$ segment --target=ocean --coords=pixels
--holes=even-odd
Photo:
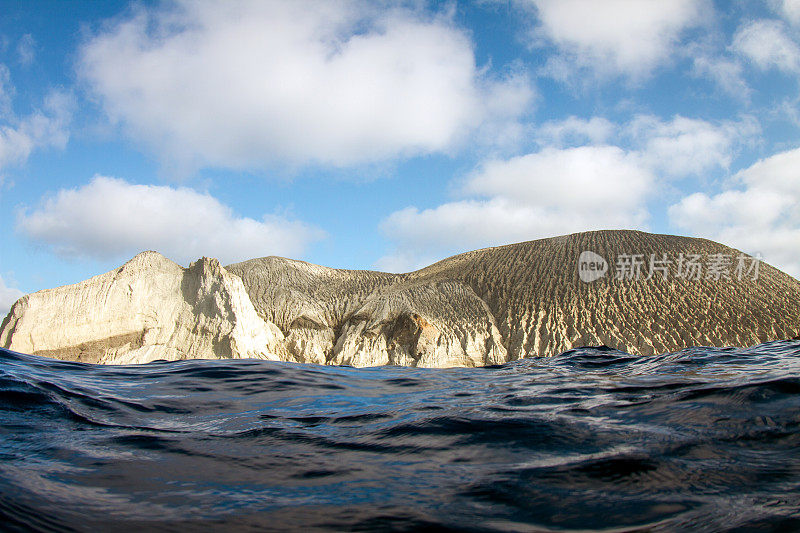
[[[255,360],[194,360],[130,366],[100,366],[66,362],[0,350],[0,529],[7,531],[546,531],[800,531],[800,341],[775,341],[748,348],[694,348],[659,356],[638,357],[603,347],[576,349],[551,358],[530,358],[494,367],[445,369],[331,367]]]

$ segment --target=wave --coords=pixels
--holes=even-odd
[[[485,368],[425,369],[385,367],[359,369],[252,360],[195,360],[127,366],[103,366],[59,361],[0,350],[0,518],[4,530],[85,531],[122,527],[180,531],[230,529],[531,531],[797,530],[800,523],[800,341],[776,341],[748,348],[698,348],[640,358],[605,347],[574,349],[552,358],[528,359]]]

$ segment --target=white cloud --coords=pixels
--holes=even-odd
[[[677,115],[666,121],[652,115],[637,115],[627,124],[615,124],[602,117],[584,119],[572,116],[560,121],[549,121],[537,128],[537,137],[540,145],[557,147],[610,144],[628,145],[631,156],[640,158],[640,163],[661,177],[680,178],[705,174],[717,168],[726,169],[731,162],[738,145],[752,141],[761,129],[753,117],[745,116],[738,121],[723,121],[716,123]]]
[[[24,163],[35,149],[49,147],[64,148],[69,138],[68,125],[70,121],[73,103],[70,96],[61,92],[51,92],[45,100],[43,108],[19,119],[9,118],[4,124],[0,122],[0,170],[9,165]],[[3,69],[0,69],[0,92],[5,88],[3,76]],[[0,93],[0,107],[3,103]]]
[[[783,23],[776,20],[757,20],[749,23],[738,29],[734,37],[732,46],[733,50],[744,56],[760,68],[765,70],[773,67],[786,72],[797,72],[800,68],[800,48],[786,33]]]
[[[557,121],[549,121],[536,128],[540,143],[547,145],[561,146],[591,144],[603,144],[613,136],[616,126],[607,119],[600,117],[593,117],[589,119],[583,119],[575,116],[571,116],[563,120]]]
[[[112,118],[121,121],[132,135],[170,161],[188,166],[259,167],[277,162],[297,164],[316,163],[344,166],[403,156],[451,150],[483,124],[497,127],[497,117],[511,126],[533,97],[532,87],[518,75],[506,80],[489,80],[477,66],[470,38],[448,20],[403,7],[385,9],[363,1],[326,2],[241,0],[233,2],[178,2],[159,9],[142,9],[86,42],[80,53],[80,71]]]
[[[0,275],[0,323],[9,311],[11,307],[24,293],[16,288],[8,287],[2,277]]]
[[[737,173],[732,183],[741,188],[727,190],[715,195],[709,195],[702,192],[691,194],[669,208],[669,214],[672,224],[698,235],[711,238],[743,250],[748,253],[762,253],[766,261],[782,269],[796,277],[800,277],[800,212],[797,207],[800,203],[800,148],[777,154],[759,161],[750,167]]]
[[[424,210],[411,206],[393,213],[381,223],[381,230],[395,247],[375,263],[375,267],[398,271],[409,270],[458,251],[596,229],[647,229],[649,215],[646,204],[649,197],[669,180],[697,176],[706,177],[717,169],[727,169],[739,145],[750,141],[759,131],[758,124],[750,117],[716,123],[678,116],[666,121],[650,115],[639,115],[627,124],[615,124],[601,117],[581,118],[572,116],[562,121],[545,122],[537,131],[537,137],[543,148],[537,152],[508,159],[487,161],[473,174],[457,185],[457,191],[463,198]]]
[[[218,257],[224,264],[267,255],[300,256],[311,242],[322,237],[321,231],[303,223],[275,215],[266,215],[260,220],[236,216],[230,208],[208,194],[199,193],[190,188],[132,184],[120,179],[97,176],[88,184],[76,189],[62,189],[54,196],[44,200],[33,212],[23,211],[18,214],[17,229],[32,240],[47,246],[58,255],[118,259],[150,248],[184,264],[203,256]]]
[[[487,197],[503,197],[512,202],[549,208],[556,207],[569,210],[595,209],[598,204],[613,212],[635,208],[648,190],[653,176],[639,165],[637,161],[618,147],[610,146],[585,146],[565,149],[546,148],[540,152],[504,160],[488,161],[466,184],[464,192]]]
[[[11,110],[11,97],[14,91],[14,87],[10,82],[10,72],[7,66],[3,64],[0,64],[0,117],[4,117],[10,114]]]
[[[800,0],[783,0],[780,4],[781,11],[785,18],[793,24],[800,24]]]
[[[626,126],[627,132],[639,149],[646,164],[662,176],[678,178],[693,175],[697,176],[702,175],[715,168],[728,168],[734,154],[734,148],[737,143],[749,140],[760,131],[758,124],[752,117],[744,117],[738,122],[724,121],[716,125],[703,120],[689,118],[678,115],[666,122],[656,117],[648,115],[639,115]]]
[[[646,228],[648,215],[644,203],[652,188],[654,176],[639,163],[639,158],[613,146],[585,146],[565,149],[547,148],[539,152],[509,159],[486,162],[463,186],[462,192],[475,198],[447,203],[431,209],[420,210],[412,206],[393,213],[382,222],[381,231],[396,245],[396,249],[378,261],[377,266],[403,270],[402,265],[418,266],[408,258],[435,257],[450,252],[594,229],[621,228]]]
[[[607,208],[603,206],[572,212],[568,209],[557,206],[517,203],[503,197],[495,197],[487,200],[468,200],[446,203],[435,208],[422,210],[411,207],[392,213],[381,225],[381,229],[399,248],[388,257],[424,257],[440,255],[440,250],[457,250],[462,251],[594,229],[631,228],[645,228],[647,215],[645,209],[637,208],[630,211]]]
[[[35,149],[49,147],[64,148],[69,138],[68,126],[71,118],[73,104],[70,96],[64,92],[52,91],[45,99],[41,107],[30,114],[19,118],[13,113],[12,98],[16,90],[11,82],[9,70],[5,65],[0,64],[0,171],[10,165],[24,163]]]
[[[36,43],[31,34],[24,34],[20,39],[17,45],[17,53],[20,64],[29,65],[34,61],[36,50]]]
[[[742,64],[738,61],[729,59],[723,56],[706,53],[695,50],[691,55],[693,63],[693,72],[699,77],[706,77],[711,79],[726,93],[743,101],[749,101],[752,91],[744,78]]]
[[[571,66],[589,68],[601,73],[622,73],[636,78],[646,75],[659,65],[669,59],[683,30],[701,24],[707,11],[707,2],[699,0],[548,0],[529,0],[537,9],[540,25],[536,35],[556,44],[565,54],[550,66],[552,71],[560,70],[563,75],[569,75],[573,70]]]

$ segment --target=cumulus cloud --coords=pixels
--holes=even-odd
[[[707,2],[699,0],[608,0],[600,2],[593,0],[528,0],[536,9],[540,24],[535,33],[536,37],[555,44],[562,52],[562,56],[550,65],[552,73],[559,77],[572,73],[575,67],[592,69],[600,73],[619,73],[637,78],[648,74],[656,67],[669,59],[683,30],[701,24],[707,9]]]
[[[616,126],[610,121],[602,117],[592,117],[588,119],[583,119],[575,116],[571,116],[563,120],[548,121],[537,128],[537,135],[540,143],[544,145],[565,146],[591,144],[602,144],[609,140],[614,134]]]
[[[68,124],[71,118],[72,100],[66,93],[53,92],[46,99],[42,110],[37,111],[20,119],[0,126],[0,169],[12,164],[20,164],[25,162],[34,149],[48,147],[64,148],[69,138]]]
[[[740,100],[749,101],[752,91],[744,78],[742,65],[739,61],[722,56],[704,52],[695,49],[690,53],[693,63],[693,71],[696,76],[708,78],[715,82],[722,91]]]
[[[413,258],[431,258],[456,251],[594,229],[621,228],[646,228],[648,215],[644,204],[655,180],[652,173],[640,164],[639,158],[617,147],[601,145],[561,149],[547,148],[539,152],[505,160],[488,161],[463,184],[461,192],[474,198],[447,203],[431,209],[420,210],[413,206],[393,213],[381,223],[381,230],[396,245],[396,249],[375,263],[378,267],[404,270],[403,266],[418,266]]]
[[[626,124],[616,124],[602,117],[581,118],[573,116],[561,121],[546,122],[537,130],[540,151],[521,156],[484,162],[477,171],[457,184],[457,193],[463,197],[423,211],[413,206],[394,212],[381,223],[381,230],[394,245],[394,249],[376,262],[376,267],[396,271],[413,269],[457,251],[596,229],[646,229],[649,217],[647,199],[667,181],[701,175],[728,167],[739,144],[747,142],[759,131],[758,124],[751,118],[716,123],[678,116],[665,120],[649,115],[639,115]]]
[[[511,127],[534,95],[523,73],[510,74],[507,79],[489,79],[477,65],[469,36],[446,18],[405,7],[388,8],[360,0],[339,2],[238,0],[233,2],[175,2],[151,9],[143,8],[90,39],[81,49],[79,71],[113,119],[120,121],[135,138],[148,145],[164,158],[187,166],[260,167],[275,163],[351,165],[410,155],[449,151],[482,125],[500,130],[498,121]]]
[[[790,21],[793,24],[800,25],[800,0],[783,0],[780,4],[780,10],[786,19]]]
[[[540,145],[560,147],[607,144],[628,145],[630,154],[640,158],[640,162],[662,178],[679,178],[701,175],[718,168],[727,168],[731,162],[739,145],[749,143],[761,131],[758,122],[750,116],[744,116],[737,121],[720,121],[716,123],[677,115],[667,121],[652,115],[636,115],[629,123],[617,124],[601,117],[581,118],[572,116],[560,121],[549,121],[537,128],[537,138]]]
[[[266,215],[260,220],[237,216],[231,209],[207,193],[199,193],[191,188],[132,184],[120,179],[97,176],[86,185],[75,189],[63,189],[32,211],[20,211],[17,221],[17,229],[33,241],[45,245],[58,255],[115,259],[133,255],[143,250],[154,249],[183,264],[203,256],[217,257],[225,264],[256,257],[269,255],[300,256],[311,242],[322,237],[322,232],[314,227],[276,215]]]
[[[687,196],[669,208],[669,216],[673,225],[700,236],[709,237],[752,254],[760,252],[768,262],[782,269],[796,277],[800,277],[800,212],[797,208],[800,202],[800,148],[776,154],[757,162],[750,167],[737,173],[732,180],[735,189],[729,189],[714,195],[699,192]]]
[[[8,313],[11,307],[24,293],[16,288],[8,287],[2,277],[0,275],[0,317],[3,317]]]
[[[502,197],[525,204],[580,210],[592,208],[598,205],[607,206],[610,212],[633,209],[643,197],[653,177],[620,148],[612,146],[585,146],[567,149],[546,148],[540,152],[504,160],[489,161],[466,183],[465,192],[488,197]]]
[[[26,116],[18,117],[13,113],[12,98],[15,89],[11,83],[8,68],[0,63],[0,170],[10,165],[24,163],[35,149],[49,147],[64,148],[69,138],[68,126],[71,119],[73,104],[71,97],[66,93],[59,91],[50,92],[39,109]]]
[[[787,72],[797,72],[800,68],[800,48],[787,34],[783,23],[776,20],[755,20],[738,29],[733,40],[732,48],[760,68],[764,70],[774,68]]]
[[[626,127],[626,132],[642,155],[644,163],[662,176],[677,178],[694,175],[698,176],[716,168],[729,168],[737,144],[747,142],[760,132],[759,124],[751,117],[744,117],[738,121],[723,121],[717,124],[702,120],[689,118],[678,115],[667,122],[650,115],[638,115]]]

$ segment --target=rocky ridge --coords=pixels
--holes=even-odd
[[[737,276],[733,269],[741,252],[712,241],[620,230],[588,232],[474,251],[457,255],[415,272],[402,274],[334,269],[278,257],[260,258],[223,267],[214,259],[202,258],[185,269],[154,252],[144,252],[119,269],[74,285],[42,291],[20,298],[0,327],[0,346],[19,351],[72,360],[103,363],[142,363],[157,359],[252,357],[310,363],[367,366],[388,364],[430,367],[479,366],[539,355],[554,355],[575,347],[602,344],[636,354],[660,353],[697,345],[745,345],[795,336],[800,328],[800,282],[762,262],[756,279],[749,273]],[[714,277],[703,271],[698,279],[675,276],[677,258],[692,256],[705,266],[722,256],[729,258],[727,276]],[[579,278],[578,257],[588,249],[609,260],[608,274],[588,284]],[[639,279],[616,279],[614,259],[635,254],[645,259]],[[667,259],[667,271],[648,276],[647,263],[650,256]]]
[[[240,279],[226,271],[216,259],[202,258],[186,269],[155,252],[143,252],[118,269],[72,285],[41,291],[24,296],[16,302],[3,322],[0,331],[0,346],[22,352],[82,362],[111,364],[138,363],[159,359],[174,360],[194,358],[200,355],[207,358],[246,357],[278,360],[286,357],[283,334],[275,325],[261,319],[255,311]]]

